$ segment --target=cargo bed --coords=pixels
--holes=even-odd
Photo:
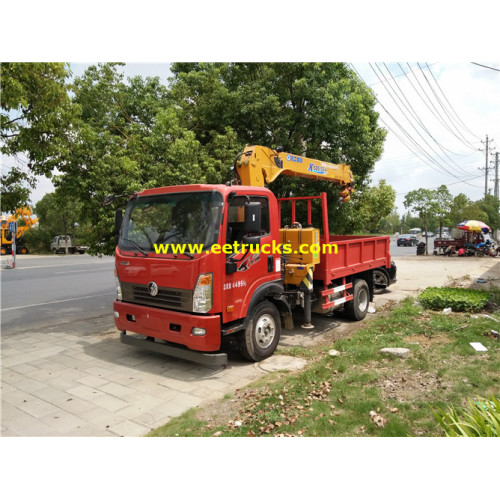
[[[314,279],[323,281],[326,286],[334,280],[383,266],[389,268],[391,267],[390,244],[390,236],[362,236],[330,235],[326,243],[324,237],[320,238],[321,249],[324,243],[334,244],[337,245],[337,253],[322,253],[320,263],[315,267],[314,274]]]

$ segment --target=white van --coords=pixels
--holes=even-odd
[[[422,235],[422,230],[419,228],[413,228],[408,231],[408,234],[412,234],[415,235],[420,238]]]

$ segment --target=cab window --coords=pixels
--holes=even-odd
[[[228,215],[227,236],[226,241],[231,244],[235,242],[241,243],[244,235],[244,205],[248,198],[239,196],[232,199],[229,204]],[[269,203],[267,197],[255,196],[250,196],[250,202],[261,202],[261,234],[266,235],[270,233],[269,210]]]

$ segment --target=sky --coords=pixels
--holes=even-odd
[[[479,62],[482,66],[468,62],[448,63],[432,62],[358,62],[348,63],[374,92],[377,99],[376,109],[380,116],[379,123],[387,132],[383,155],[376,164],[372,176],[372,183],[376,184],[383,178],[396,190],[396,208],[400,216],[407,211],[404,206],[404,195],[414,189],[421,188],[433,189],[445,184],[454,196],[462,192],[474,201],[484,197],[485,179],[486,136],[488,136],[489,150],[488,190],[494,191],[494,151],[500,151],[500,72],[485,67],[500,69],[500,59],[496,62]],[[158,76],[165,85],[169,76],[169,63],[131,63],[126,64],[123,70],[126,77],[139,76]],[[47,192],[54,188],[48,179],[42,177],[32,195],[32,202],[36,203]],[[71,69],[75,77],[82,74],[90,63],[71,63]]]
[[[500,151],[500,60],[481,64],[498,69],[497,71],[467,62],[459,63],[422,62],[398,63],[356,63],[352,65],[375,94],[378,102],[376,108],[380,116],[380,125],[388,131],[382,157],[376,164],[372,178],[375,183],[384,178],[397,192],[396,204],[401,215],[404,210],[403,203],[405,194],[413,189],[422,188],[432,189],[444,184],[454,196],[462,192],[474,201],[483,197],[485,189],[486,135],[490,152]],[[488,154],[488,190],[494,191],[494,157]]]

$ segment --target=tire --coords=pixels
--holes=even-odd
[[[53,254],[56,255],[58,253],[56,248],[53,248],[52,251]]]
[[[388,272],[381,268],[373,269],[373,274],[374,290],[379,291],[383,290],[389,287],[390,283],[390,280]]]
[[[347,317],[352,320],[359,321],[364,319],[368,310],[370,297],[369,288],[365,280],[361,279],[355,279],[353,285],[353,294],[354,298],[350,301],[346,303],[344,308]]]
[[[7,249],[5,247],[1,247],[1,255],[6,255],[7,253]]]
[[[22,247],[19,252],[21,254],[26,254],[28,253],[28,249],[26,247]]]
[[[247,327],[240,337],[240,354],[247,359],[251,361],[261,361],[271,356],[276,349],[279,342],[281,331],[281,324],[280,315],[276,307],[270,301],[262,301],[252,311],[250,320]]]
[[[83,254],[86,252],[83,250],[79,250],[78,252],[79,254]]]

